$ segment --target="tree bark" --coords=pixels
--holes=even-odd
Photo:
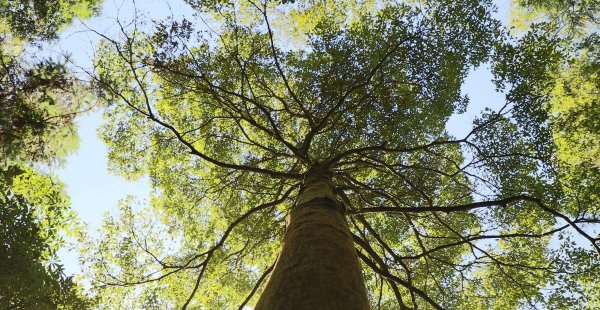
[[[257,310],[300,309],[357,310],[369,309],[367,294],[361,269],[346,219],[344,205],[339,202],[334,193],[330,173],[317,168],[310,169],[305,176],[303,187],[299,194],[295,205],[290,212],[286,220],[286,232],[283,239],[281,252],[268,282],[255,308]]]

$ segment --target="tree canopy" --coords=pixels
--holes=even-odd
[[[99,9],[99,1],[11,1],[1,0],[0,5],[0,274],[0,309],[85,309],[88,304],[71,276],[65,275],[64,269],[57,256],[58,249],[65,244],[65,236],[72,235],[78,228],[75,213],[70,209],[69,200],[64,191],[63,184],[42,166],[50,167],[63,162],[65,157],[77,147],[78,141],[74,117],[90,108],[90,104],[83,86],[69,70],[65,60],[37,57],[41,47],[50,40],[58,38],[58,31],[67,26],[76,18],[87,18]]]
[[[76,18],[87,18],[99,10],[100,1],[10,1],[2,0],[0,4],[0,66],[0,149],[4,158],[1,164],[5,166],[12,162],[55,161],[65,157],[67,152],[77,147],[76,133],[72,121],[76,115],[86,108],[82,86],[66,67],[66,60],[35,56],[43,44],[58,37],[58,31],[67,26]]]
[[[189,2],[199,20],[169,20],[124,28],[120,39],[106,36],[98,48],[94,76],[109,103],[102,135],[110,149],[111,169],[130,179],[149,174],[155,190],[148,209],[136,212],[134,197],[123,202],[120,215],[107,218],[99,242],[89,240],[86,260],[100,304],[148,308],[235,308],[253,304],[273,268],[286,220],[307,170],[317,164],[331,169],[338,198],[344,203],[373,308],[500,309],[594,307],[598,305],[598,223],[597,168],[578,167],[573,158],[593,165],[595,148],[580,149],[596,143],[593,113],[588,104],[597,101],[597,92],[577,95],[572,106],[552,104],[568,84],[556,82],[559,74],[577,86],[577,73],[564,68],[572,46],[546,23],[533,23],[516,37],[491,16],[495,6],[489,1],[363,2]],[[483,111],[465,137],[452,137],[446,125],[450,116],[464,112],[470,100],[460,90],[469,71],[490,63],[498,89],[506,94],[506,104],[500,109]],[[589,49],[572,68],[588,67]],[[597,74],[583,77],[593,89]]]
[[[38,173],[30,168],[21,169],[16,165],[7,170],[0,170],[0,236],[2,243],[0,250],[0,309],[83,309],[87,306],[86,302],[71,276],[65,275],[63,265],[57,261],[57,251],[64,243],[64,232],[71,234],[77,229],[76,215],[69,207],[69,202],[60,183],[50,176]]]
[[[232,309],[255,305],[276,267],[292,211],[303,203],[301,195],[318,171],[327,174],[340,210],[359,259],[371,309],[593,309],[600,306],[600,205],[598,99],[597,2],[574,1],[567,13],[560,1],[515,1],[513,11],[520,28],[510,30],[495,18],[493,1],[220,1],[187,1],[194,14],[190,18],[144,21],[137,10],[130,23],[118,19],[119,36],[93,31],[100,36],[90,77],[100,99],[107,102],[101,135],[109,148],[110,170],[132,180],[148,175],[154,190],[146,207],[134,196],[121,201],[119,215],[108,215],[98,236],[82,236],[84,268],[91,285],[90,293],[99,308],[134,309]],[[470,71],[489,65],[497,91],[506,95],[502,107],[485,109],[475,118],[467,135],[455,137],[447,124],[451,117],[465,112],[471,102],[461,90]],[[42,103],[45,119],[54,116],[55,94],[30,101],[29,83],[36,92],[60,91],[65,79],[45,79],[38,85],[26,72],[66,72],[54,64],[16,74],[21,82],[4,89],[22,102]],[[60,197],[58,205],[65,203],[59,191],[49,189],[30,198],[15,189],[5,196],[5,205],[23,205],[13,217],[31,222],[33,200]],[[0,15],[5,20],[19,16],[16,12],[34,10],[38,16],[63,16],[55,21],[70,21],[87,1],[61,12],[34,2],[13,8]],[[47,34],[25,19],[14,25],[14,37],[52,37],[59,25]],[[17,221],[4,231],[18,231],[35,243],[44,227],[27,230]],[[33,145],[21,135],[3,145]],[[22,119],[36,120],[34,112]],[[31,248],[40,257],[47,252]]]

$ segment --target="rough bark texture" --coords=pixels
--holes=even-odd
[[[288,215],[282,249],[270,278],[256,306],[258,310],[300,309],[359,310],[369,309],[367,295],[361,270],[345,216],[343,205],[336,201],[329,175],[325,173],[311,173],[305,177],[305,184],[298,197],[296,205]]]

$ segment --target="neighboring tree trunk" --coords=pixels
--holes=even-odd
[[[282,244],[282,249],[270,278],[256,306],[255,310],[269,310],[292,309],[364,310],[369,308],[364,280],[344,212],[344,207],[337,199],[334,193],[330,173],[317,166],[307,172],[303,187],[299,194],[295,205],[286,219],[286,231]]]

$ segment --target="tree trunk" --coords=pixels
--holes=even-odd
[[[365,285],[358,259],[344,213],[344,207],[334,195],[331,174],[317,168],[310,169],[305,178],[303,187],[299,194],[295,205],[286,219],[286,232],[283,239],[281,252],[268,282],[256,306],[255,310],[269,310],[292,309],[364,310],[369,308]]]

